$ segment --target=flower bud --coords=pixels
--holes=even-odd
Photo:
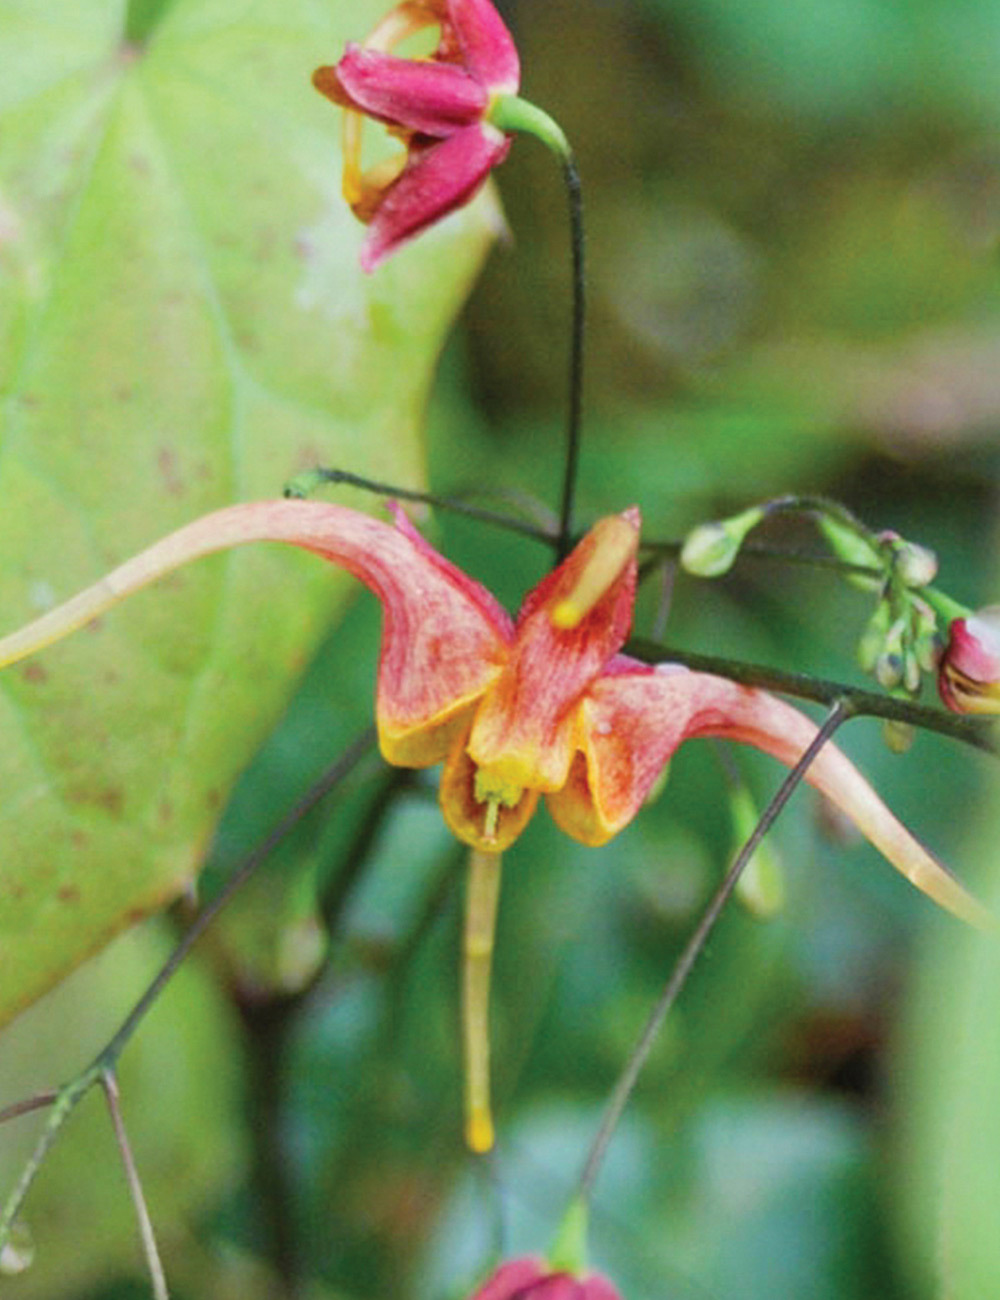
[[[554,1272],[542,1261],[532,1258],[522,1258],[504,1263],[475,1294],[471,1300],[621,1300],[620,1294],[610,1281],[597,1273],[581,1278],[567,1272]]]
[[[891,690],[901,683],[904,672],[904,654],[903,647],[904,621],[900,618],[892,626],[886,635],[882,650],[876,660],[874,671],[876,679],[883,688]]]
[[[753,507],[726,520],[708,523],[697,527],[689,533],[684,543],[680,557],[681,566],[689,573],[702,577],[715,577],[723,575],[731,568],[747,535],[764,517],[764,511],[759,507]]]
[[[818,526],[836,556],[845,563],[876,571],[873,575],[852,574],[847,580],[856,588],[867,591],[877,591],[882,585],[883,558],[877,549],[856,529],[830,515],[824,514],[818,518]]]
[[[860,667],[866,673],[873,672],[884,647],[890,624],[891,614],[889,603],[883,600],[877,606],[858,643],[857,656]]]
[[[922,588],[932,582],[938,571],[938,561],[935,553],[928,548],[912,542],[902,542],[895,548],[895,560],[897,572],[906,586],[912,589]]]
[[[894,719],[886,719],[882,725],[882,735],[883,741],[888,749],[895,754],[904,754],[909,750],[915,739],[915,729],[912,724]]]
[[[1000,714],[1000,606],[988,606],[966,617],[954,619],[950,626],[949,640],[939,664],[938,681],[940,695],[946,706],[958,713]]]

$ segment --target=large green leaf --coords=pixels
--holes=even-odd
[[[0,604],[4,631],[62,599],[153,538],[221,503],[278,494],[289,475],[319,460],[410,483],[423,477],[420,421],[438,348],[497,226],[489,195],[368,278],[357,267],[361,231],[339,198],[338,116],[309,86],[310,71],[368,28],[382,5],[346,0],[193,0],[125,5],[119,0],[3,0],[0,19]],[[119,929],[176,895],[192,877],[227,790],[278,712],[351,584],[312,557],[259,548],[201,564],[0,679],[0,1022],[10,1017]]]

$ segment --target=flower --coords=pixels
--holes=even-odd
[[[198,556],[252,541],[282,541],[310,550],[355,574],[383,604],[384,623],[375,713],[382,753],[391,764],[419,768],[443,762],[439,799],[446,822],[460,840],[486,853],[501,853],[521,834],[543,794],[554,819],[565,832],[586,844],[601,845],[631,822],[678,745],[695,737],[718,737],[753,745],[792,766],[817,735],[813,721],[767,692],[669,663],[654,667],[620,654],[631,625],[641,515],[636,507],[598,521],[565,561],[528,594],[514,622],[489,592],[434,550],[395,506],[391,525],[342,506],[288,499],[236,505],[203,517],[162,539],[68,602],[0,641],[0,666],[19,659],[91,620],[121,598]],[[911,882],[948,910],[976,925],[991,924],[985,911],[893,815],[839,748],[826,743],[805,774]]]
[[[490,0],[403,0],[377,26],[362,47],[350,42],[336,66],[317,69],[312,84],[345,110],[343,191],[357,217],[371,226],[361,251],[361,265],[367,272],[431,224],[471,200],[491,170],[505,159],[511,144],[509,136],[489,122],[490,110],[499,97],[517,94],[520,78],[519,58],[511,36]],[[384,123],[405,144],[407,152],[362,174],[360,158],[362,114]],[[404,59],[389,53],[394,46],[423,27],[438,25],[440,42],[430,60]]]
[[[1000,606],[989,606],[967,616],[954,619],[949,627],[949,640],[938,665],[938,682],[941,698],[947,707],[958,713],[991,714],[1000,713]]]
[[[533,1258],[521,1258],[504,1263],[475,1294],[471,1300],[621,1300],[619,1292],[608,1279],[598,1274],[591,1274],[581,1279],[568,1272],[553,1272],[543,1261]]]

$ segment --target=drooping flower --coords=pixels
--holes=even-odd
[[[345,109],[343,192],[358,218],[371,225],[361,252],[361,264],[367,272],[424,229],[471,199],[494,167],[506,159],[511,138],[488,120],[491,108],[499,97],[516,95],[520,79],[519,57],[511,36],[490,0],[405,0],[386,15],[361,47],[351,42],[336,66],[319,68],[312,79],[317,89]],[[362,114],[383,123],[405,144],[405,152],[363,173],[361,163]],[[430,59],[402,59],[389,52],[402,41],[428,25],[440,28],[438,47]]]
[[[606,1277],[592,1273],[580,1278],[564,1271],[555,1272],[541,1260],[529,1257],[516,1259],[503,1264],[470,1300],[621,1300],[620,1293]]]
[[[543,794],[558,826],[584,844],[601,845],[632,821],[673,752],[684,740],[712,736],[753,745],[789,765],[796,762],[818,731],[812,720],[767,692],[675,665],[648,666],[620,653],[632,620],[640,521],[637,508],[599,520],[567,559],[529,592],[514,622],[489,592],[434,550],[396,508],[393,526],[336,504],[285,500],[232,506],[204,517],[162,539],[65,604],[0,641],[0,666],[22,658],[92,619],[118,600],[190,560],[249,541],[284,541],[314,552],[353,573],[378,596],[385,612],[375,712],[382,754],[392,764],[417,768],[444,762],[439,798],[446,822],[458,838],[481,852],[500,854],[521,834]],[[990,924],[988,914],[894,816],[841,751],[827,743],[808,769],[805,778],[831,799],[908,879],[946,909],[976,925]]]
[[[938,669],[938,682],[941,698],[947,707],[957,713],[1000,714],[1000,606],[989,606],[967,616],[954,619],[950,625],[948,643],[941,657]]]

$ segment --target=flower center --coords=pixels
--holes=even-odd
[[[483,838],[488,842],[495,840],[501,807],[515,808],[524,794],[524,787],[507,776],[497,767],[476,767],[474,779],[474,795],[478,804],[485,805]]]

